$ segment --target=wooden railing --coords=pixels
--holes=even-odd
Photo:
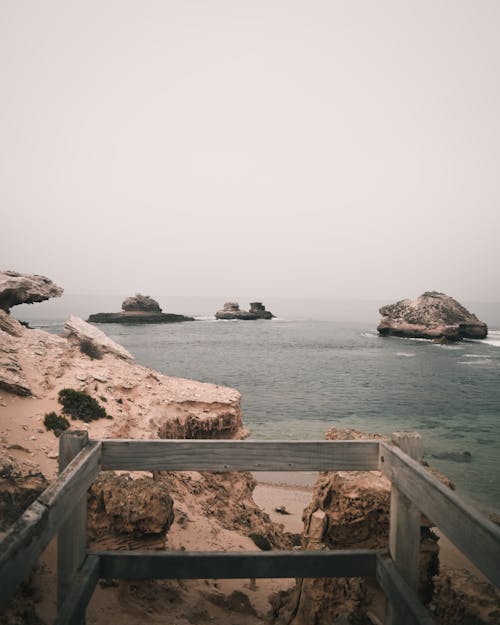
[[[99,578],[116,579],[199,579],[345,577],[371,577],[377,579],[389,602],[387,624],[430,625],[434,622],[418,599],[416,593],[421,513],[425,514],[496,586],[500,585],[500,528],[461,500],[454,492],[444,486],[420,464],[422,449],[419,435],[414,433],[395,433],[392,444],[377,440],[284,442],[280,441],[168,440],[115,440],[89,441],[86,432],[69,432],[61,435],[59,455],[60,475],[35,501],[9,530],[0,544],[0,610],[6,607],[21,581],[26,578],[53,536],[58,535],[58,612],[55,625],[82,625],[86,608]],[[86,493],[100,470],[199,471],[364,471],[379,470],[392,481],[389,552],[371,550],[246,552],[242,553],[111,551],[89,553],[86,548]]]

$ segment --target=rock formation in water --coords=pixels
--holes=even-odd
[[[442,293],[431,291],[423,294],[414,301],[408,300],[402,300],[394,304],[383,306],[379,312],[383,316],[376,330],[383,336],[390,335],[411,338],[420,338],[441,340],[456,341],[466,338],[473,339],[481,339],[487,337],[487,325],[467,310],[454,299]]]
[[[226,302],[223,307],[223,309],[216,312],[215,317],[220,320],[254,320],[263,319],[268,320],[275,317],[271,312],[266,310],[265,306],[260,302],[254,302],[250,303],[250,311],[240,309],[239,304],[235,302]]]
[[[13,271],[0,271],[0,309],[8,313],[11,307],[17,305],[26,303],[28,304],[45,301],[53,297],[58,297],[62,295],[63,289],[44,276],[33,274],[23,274]]]
[[[170,313],[164,313],[156,300],[148,296],[137,294],[136,295],[125,299],[122,304],[122,311],[115,313],[96,313],[89,316],[88,321],[94,323],[111,323],[134,324],[161,323],[171,323],[187,321],[194,321],[194,317]]]

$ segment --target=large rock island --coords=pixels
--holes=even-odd
[[[95,323],[114,323],[131,324],[154,323],[171,323],[187,321],[194,321],[194,318],[188,316],[163,312],[157,301],[150,297],[139,294],[125,299],[122,304],[122,311],[115,313],[97,313],[89,316],[88,321]]]
[[[216,319],[223,320],[254,320],[263,319],[268,320],[276,317],[269,311],[265,307],[261,302],[254,302],[250,303],[250,311],[240,309],[239,304],[235,302],[226,302],[222,310],[217,311],[215,315]]]
[[[421,295],[414,301],[408,299],[399,301],[394,304],[383,306],[379,311],[382,317],[377,329],[380,334],[385,336],[390,335],[411,338],[419,338],[457,341],[465,338],[474,339],[484,339],[487,335],[487,325],[450,296],[434,291],[428,291]]]

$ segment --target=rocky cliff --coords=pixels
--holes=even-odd
[[[379,312],[383,316],[376,330],[383,336],[389,335],[413,338],[420,338],[455,341],[465,338],[474,339],[481,339],[487,337],[487,325],[470,312],[453,298],[441,293],[431,291],[423,294],[414,301],[408,300],[402,300],[394,304],[383,306]]]
[[[162,323],[172,323],[188,321],[194,321],[194,317],[170,313],[164,313],[156,300],[148,296],[137,294],[136,295],[125,299],[122,303],[122,311],[114,313],[96,313],[89,316],[88,321],[94,323],[112,323],[135,324]]]

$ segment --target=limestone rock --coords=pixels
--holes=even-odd
[[[40,275],[23,274],[13,271],[0,271],[0,308],[6,312],[9,312],[10,308],[16,305],[27,303],[41,302],[53,297],[58,297],[62,295],[63,289],[55,284],[49,279]]]
[[[15,336],[21,336],[23,331],[23,327],[21,323],[12,317],[7,313],[4,310],[0,309],[0,329],[10,335]]]
[[[220,320],[252,320],[265,319],[269,320],[275,317],[271,312],[266,310],[264,305],[260,302],[254,302],[250,303],[250,311],[240,309],[238,302],[226,302],[223,307],[223,309],[216,312],[215,317]]]
[[[448,567],[442,567],[439,575],[436,579],[436,591],[432,606],[433,615],[439,625],[454,625],[458,623],[478,625],[495,625],[500,623],[500,591],[486,581],[480,581],[471,573],[464,569],[456,569]]]
[[[133,359],[133,357],[125,348],[113,341],[100,330],[84,321],[81,318],[71,315],[64,325],[67,338],[74,338],[79,342],[88,341],[102,353],[109,353],[124,359]]]
[[[22,396],[30,396],[32,393],[30,386],[24,374],[17,349],[16,342],[17,335],[12,336],[0,330],[0,388],[14,394]]]
[[[388,549],[390,502],[390,482],[378,472],[352,472],[330,472],[321,474],[315,485],[310,505],[303,511],[304,528],[302,550],[334,549]],[[273,603],[274,614],[279,624],[296,625],[328,625],[347,613],[361,622],[366,622],[366,611],[378,592],[369,580],[358,578],[320,579],[298,580],[295,587],[289,594],[274,598]],[[421,530],[419,593],[421,600],[427,603],[432,598],[433,576],[438,572],[438,551],[437,536],[428,528],[425,518]],[[381,438],[377,435],[369,435],[353,430],[332,430],[327,431],[326,438],[330,440]]]
[[[88,530],[89,538],[93,545],[108,549],[145,547],[145,542],[149,546],[163,547],[166,534],[174,519],[173,502],[166,487],[160,482],[149,478],[132,479],[128,474],[116,475],[111,472],[102,472],[92,486],[89,493],[89,513]]]
[[[128,298],[123,301],[122,306],[122,310],[129,312],[133,311],[150,312],[162,312],[158,302],[149,296],[145,296],[141,294],[135,294],[137,295]]]
[[[455,341],[465,338],[480,339],[487,337],[487,325],[466,309],[454,299],[442,293],[431,291],[423,294],[414,301],[408,300],[402,300],[394,304],[383,306],[379,312],[383,316],[376,330],[382,335],[389,335],[413,338],[422,338]]]

